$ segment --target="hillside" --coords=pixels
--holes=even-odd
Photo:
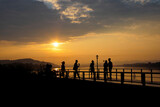
[[[53,65],[55,67],[60,67],[58,65],[48,62],[40,61],[29,58],[26,58],[24,59],[10,60],[0,60],[0,64],[8,64],[17,63],[30,64],[43,64],[43,65],[48,63]]]

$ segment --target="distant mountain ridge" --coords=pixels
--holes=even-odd
[[[140,67],[153,68],[160,69],[160,62],[156,62],[154,63],[148,62],[150,63],[139,63],[129,64],[125,64],[121,66],[128,67]]]
[[[26,63],[33,64],[51,64],[55,67],[60,67],[58,65],[48,62],[47,62],[36,60],[29,58],[26,58],[24,59],[9,60],[0,60],[0,64],[6,64],[19,63],[28,64]]]

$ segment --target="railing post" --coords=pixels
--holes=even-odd
[[[98,68],[97,75],[97,79],[100,79],[99,69]]]
[[[133,81],[132,76],[132,68],[131,71],[131,83]]]
[[[94,71],[94,80],[96,83],[96,73]]]
[[[117,80],[117,68],[116,70],[116,82]]]
[[[141,77],[142,85],[145,86],[145,73],[141,73]]]
[[[61,80],[61,70],[59,73],[59,77]]]
[[[121,75],[121,83],[123,86],[124,82],[124,72],[122,72]]]
[[[83,72],[83,80],[85,80],[85,72]]]
[[[69,73],[70,72],[66,71],[66,79],[70,78],[69,77]]]
[[[68,79],[69,77],[69,73],[70,73],[68,68]]]
[[[153,83],[153,73],[151,68],[151,83]]]
[[[104,82],[107,82],[106,76],[106,72],[104,72]]]

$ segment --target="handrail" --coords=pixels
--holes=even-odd
[[[138,83],[142,83],[143,86],[146,86],[146,84],[153,84],[160,85],[160,72],[153,72],[152,68],[150,72],[144,72],[143,69],[139,69],[139,72],[133,72],[134,69],[129,69],[132,71],[128,72],[130,71],[124,71],[127,69],[123,69],[123,71],[119,72],[118,70],[120,69],[116,69],[116,71],[111,72],[111,76],[110,74],[109,72],[103,72],[101,71],[97,72],[93,72],[92,75],[90,71],[83,70],[79,70],[78,73],[81,74],[80,77],[83,81],[84,80],[88,79],[96,81],[97,80],[104,80],[104,82],[111,81],[120,81],[122,85],[123,84],[125,83],[123,82]],[[63,72],[66,75],[63,75],[63,78],[69,78],[73,79],[71,78],[77,79],[76,75],[77,75],[77,72],[76,72],[73,70],[70,71],[69,69]],[[62,71],[56,71],[57,75],[58,73],[60,74],[59,78],[61,78],[62,75],[61,74]],[[158,83],[157,80],[155,83],[154,79],[158,79],[159,78],[159,79]],[[159,75],[159,77],[156,77],[152,76],[155,75]],[[99,78],[97,78],[98,75],[102,76]],[[74,75],[70,76],[70,74],[71,73]],[[138,80],[133,79],[135,78],[138,78]],[[140,75],[141,76],[136,76],[136,75]],[[116,74],[113,76],[112,74]],[[148,76],[149,74],[150,76],[150,77]],[[111,77],[107,77],[109,76],[110,76]],[[115,78],[113,78],[114,76]],[[142,78],[139,78],[140,77]]]

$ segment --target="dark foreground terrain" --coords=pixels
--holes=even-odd
[[[67,89],[71,89],[75,90],[80,89],[96,89],[94,88],[101,89],[129,89],[129,88],[134,89],[160,89],[160,88],[156,87],[149,87],[145,86],[145,87],[137,85],[130,85],[124,84],[124,85],[112,83],[97,82],[91,81],[76,80],[66,79],[54,79],[50,80],[35,80],[29,81],[31,80],[23,81],[12,80],[8,81],[1,81],[1,82],[3,85],[12,86],[12,88],[15,87],[22,87],[20,86],[24,87],[31,88],[35,87],[53,89],[63,89],[63,90]]]
[[[146,87],[134,85],[126,85],[128,84],[123,85],[119,84],[111,83],[98,82],[90,81],[77,80],[65,79],[57,79],[55,80],[54,81],[54,85],[58,87],[59,86],[65,88],[85,88],[83,89],[88,88],[101,88],[99,89],[103,88],[107,88],[105,89],[112,88],[139,88],[144,89],[142,88],[149,89],[153,89],[157,87],[147,87],[146,85]]]

